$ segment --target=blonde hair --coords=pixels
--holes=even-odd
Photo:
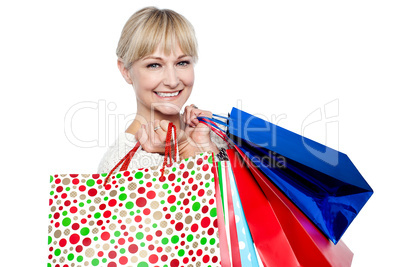
[[[177,42],[184,54],[193,57],[194,62],[198,60],[197,47],[197,41],[195,35],[194,29],[190,22],[184,17],[176,12],[168,9],[159,9],[155,7],[146,7],[133,14],[128,20],[123,28],[116,52],[117,56],[124,62],[124,65],[128,70],[135,61],[151,54],[161,45],[165,54],[169,54],[174,49]]]

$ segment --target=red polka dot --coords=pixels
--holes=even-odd
[[[59,245],[62,247],[66,246],[67,242],[67,240],[63,238],[63,240],[62,238],[59,242]]]
[[[161,176],[159,179],[160,182],[164,182],[166,180],[165,176]]]
[[[193,224],[191,227],[191,231],[194,232],[196,232],[198,229],[198,224]]]
[[[187,178],[189,176],[189,172],[187,171],[183,173],[183,178]]]
[[[174,189],[174,191],[177,192],[175,193],[180,192],[181,188],[180,186],[176,186]]]
[[[73,178],[72,183],[75,185],[79,184],[79,179],[74,179]]]
[[[145,198],[141,197],[136,200],[136,205],[139,207],[144,207],[146,205],[147,201]]]
[[[80,245],[79,244],[76,248],[76,250],[78,253],[82,251],[83,249],[84,248]]]
[[[114,251],[110,251],[108,254],[108,256],[110,259],[114,259],[117,255],[118,254]]]
[[[109,239],[110,237],[110,233],[108,232],[103,232],[101,235],[101,239],[105,241]]]
[[[89,246],[91,243],[91,239],[89,238],[85,238],[82,243],[83,243],[84,246]]]
[[[210,206],[211,205],[214,203],[214,199],[210,199],[209,202]]]
[[[147,235],[146,238],[147,241],[151,241],[153,239],[152,235]]]
[[[98,257],[101,257],[105,254],[101,251],[98,252]]]
[[[119,263],[123,265],[127,264],[128,260],[128,258],[124,256],[123,256],[119,258]]]
[[[164,262],[168,260],[168,256],[166,255],[162,255],[161,258],[162,261]]]
[[[78,177],[78,174],[70,174],[70,177],[74,178]]]
[[[209,165],[205,164],[206,165],[203,165],[202,169],[203,171],[207,171],[209,169]]]
[[[99,207],[100,210],[104,210],[106,207],[106,205],[105,204],[101,204]]]
[[[216,218],[213,223],[213,225],[216,229],[218,226],[218,221]]]
[[[56,189],[57,192],[59,193],[63,191],[63,187],[62,186],[58,186]]]
[[[199,185],[195,184],[192,186],[192,190],[195,191],[197,190],[198,186]]]
[[[122,174],[126,177],[130,175],[130,172],[128,171],[126,171]]]
[[[133,254],[137,252],[138,250],[138,246],[134,244],[132,244],[128,247],[128,251]]]
[[[109,200],[108,205],[111,207],[115,206],[117,203],[118,202],[114,199],[110,199],[112,200]]]
[[[158,256],[154,254],[153,254],[149,256],[149,262],[153,264],[156,264],[154,263],[158,262]]]
[[[71,226],[73,230],[78,230],[80,226],[78,223],[73,223],[75,224],[71,224],[73,225]]]
[[[191,183],[189,184],[193,183],[193,178],[190,178],[188,181],[188,183]]]
[[[97,194],[97,190],[95,188],[91,188],[93,189],[88,190],[88,195],[92,197],[96,195]]]
[[[56,185],[57,184],[61,183],[61,178],[60,180],[59,178],[55,180]]]
[[[200,189],[198,192],[198,196],[201,197],[203,196],[205,192],[204,189]]]
[[[189,258],[185,257],[183,260],[183,263],[186,264],[189,262]]]
[[[177,176],[173,173],[172,173],[168,176],[168,180],[170,181],[174,181],[176,177]]]
[[[136,222],[141,222],[142,218],[140,215],[138,215],[134,218]]]
[[[181,231],[182,230],[184,226],[183,227],[183,223],[180,222],[175,225],[175,229],[178,231]]]
[[[209,262],[209,258],[210,259],[208,255],[204,255],[203,259],[201,260],[205,263]]]
[[[110,190],[111,189],[111,185],[109,184],[107,184],[104,186],[105,190]]]
[[[102,220],[98,220],[97,223],[98,227],[99,226],[103,224],[103,221]]]
[[[152,185],[151,181],[150,183],[149,181],[146,185],[147,187],[151,187]]]
[[[202,210],[203,213],[207,213],[209,209],[209,207],[208,206],[204,206],[203,205]]]
[[[100,177],[100,174],[92,174],[92,178],[97,179]]]
[[[53,216],[54,219],[58,219],[60,216],[60,215],[57,211]]]
[[[143,211],[144,215],[149,215],[151,212],[149,208],[145,208],[147,209],[143,209],[145,210]]]
[[[69,238],[70,243],[73,244],[77,244],[79,242],[80,238],[81,237],[77,234],[72,234]]]
[[[118,241],[119,244],[122,245],[125,243],[125,239],[124,238],[120,238]]]
[[[173,204],[176,200],[176,196],[174,195],[170,195],[167,200],[169,202],[167,203]]]
[[[170,267],[178,267],[180,263],[179,264],[179,260],[175,259],[173,259],[170,263]]]
[[[202,219],[201,222],[201,226],[204,228],[206,228],[210,225],[211,221],[209,217],[206,217]]]
[[[213,235],[214,233],[214,228],[212,228],[208,229],[208,233],[207,231],[208,235]]]
[[[138,193],[142,194],[145,193],[146,189],[144,187],[140,187],[138,190]]]
[[[202,254],[202,249],[198,249],[196,253],[197,256],[201,256]]]
[[[62,200],[63,199],[67,198],[67,194],[65,193],[64,192],[61,196]]]
[[[147,197],[148,199],[152,199],[155,198],[156,194],[154,191],[151,191],[147,192]]]
[[[215,263],[218,261],[218,258],[219,257],[215,256],[212,258],[212,262]]]
[[[203,159],[201,158],[199,158],[196,163],[198,164],[196,165],[201,165],[203,163]]]
[[[156,231],[155,235],[159,237],[162,235],[162,231],[161,230],[157,230],[159,231]]]
[[[111,215],[111,211],[108,210],[104,212],[103,215],[104,218],[109,218]]]
[[[83,185],[82,184],[79,188],[79,192],[80,191],[82,192],[86,190],[86,187]]]
[[[112,262],[108,263],[107,267],[117,267],[117,264],[115,262]]]

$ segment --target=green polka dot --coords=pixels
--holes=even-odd
[[[104,201],[107,201],[108,199],[108,197],[104,197]]]
[[[170,207],[170,211],[172,212],[175,212],[176,210],[176,205],[175,207],[174,205]]]
[[[130,201],[126,203],[125,206],[127,209],[132,209],[134,207],[134,203]]]
[[[130,216],[133,216],[135,214],[134,211],[131,211],[130,214]]]
[[[192,206],[192,210],[194,211],[198,211],[199,210],[201,206],[199,202],[195,202]]]
[[[143,177],[143,173],[141,172],[136,172],[134,176],[136,179],[141,179]]]
[[[95,180],[91,179],[90,179],[86,181],[86,185],[89,187],[93,187],[91,186],[95,185]]]
[[[169,190],[167,192],[168,194],[172,194],[170,193],[173,191]]]
[[[50,236],[48,236],[48,245],[51,244],[52,240],[52,237]]]
[[[102,173],[101,176],[103,177],[105,177],[109,174],[107,173]]]
[[[177,181],[178,183],[181,182],[181,178],[178,178]]]
[[[50,176],[50,182],[51,184],[54,178],[53,176]]]
[[[165,237],[166,238],[164,238],[161,240],[162,244],[166,245],[167,243],[168,245],[169,239]]]
[[[67,257],[68,260],[71,261],[74,259],[74,254],[70,253]]]
[[[50,191],[50,195],[54,195],[54,191]]]
[[[156,180],[156,178],[153,178],[152,181],[155,182]]]
[[[88,235],[90,231],[90,229],[86,227],[85,227],[81,229],[80,232],[81,235],[84,236]]]
[[[165,183],[165,184],[162,185],[163,190],[164,189],[166,189],[170,186],[169,185]]]
[[[120,251],[121,254],[123,254],[127,251],[123,248],[121,248]]]
[[[61,254],[61,250],[60,249],[56,249],[54,253],[56,255],[54,256],[59,256]]]
[[[52,267],[50,263],[47,263],[47,267]]]
[[[159,203],[164,204],[165,202],[165,200],[161,200],[161,202]]]
[[[176,167],[173,167],[172,170],[174,173],[176,171]]]
[[[94,238],[94,241],[97,241],[98,239],[98,237],[96,235]]]
[[[128,196],[124,193],[123,193],[119,195],[119,199],[120,201],[124,201],[127,197]]]
[[[217,212],[216,208],[212,208],[210,211],[210,216],[212,217],[216,217],[217,216]]]
[[[192,172],[191,170],[191,175],[194,175],[195,173],[194,169]]]
[[[207,243],[207,240],[204,236],[203,238],[201,238],[200,242],[203,246],[204,245]]]
[[[138,209],[136,212],[137,213],[141,213],[141,210]]]
[[[141,242],[140,245],[141,247],[145,247],[146,244],[143,242]]]
[[[102,261],[104,263],[108,262],[107,261],[107,258],[103,258]]]
[[[213,179],[212,177],[211,182],[214,182],[214,178]]]
[[[141,240],[144,236],[145,235],[141,232],[139,232],[136,234],[136,238],[139,240]]]
[[[120,178],[121,176],[121,174],[119,172],[116,176],[116,178]]]
[[[64,216],[65,216],[69,213],[67,211],[63,211],[62,214]]]
[[[91,263],[93,266],[98,266],[99,264],[99,260],[95,258],[95,259],[92,260]]]
[[[89,205],[91,203],[91,199],[88,199],[87,202]]]
[[[125,191],[125,187],[121,187],[118,189],[122,192]]]
[[[143,180],[140,180],[139,183],[140,184],[142,185],[144,182]]]
[[[99,212],[98,212],[94,214],[94,218],[97,219],[101,217],[101,213]]]
[[[181,201],[179,201],[178,200],[177,205],[181,205]]]
[[[117,216],[115,215],[111,217],[113,218],[111,219],[116,220],[117,218]]]
[[[65,189],[66,191],[70,191],[70,187],[66,187]]]
[[[197,200],[196,199],[196,196],[192,196],[191,199],[193,201]]]
[[[138,263],[137,267],[149,267],[148,263],[144,262],[139,262],[141,263]]]
[[[62,225],[66,227],[70,225],[71,223],[71,219],[68,217],[64,218],[62,221]]]
[[[79,262],[82,262],[83,260],[83,255],[82,257],[81,255],[77,257],[77,261]]]
[[[213,163],[213,159],[212,155],[208,158],[208,161],[211,165]]]
[[[157,228],[157,224],[155,222],[152,226],[153,228]]]
[[[119,237],[121,234],[121,232],[119,231],[115,231],[114,234],[115,237]]]
[[[112,238],[110,241],[111,244],[114,244],[115,242],[114,238],[113,240]]]
[[[192,241],[194,237],[192,236],[194,235],[190,234],[187,236],[187,241],[190,242]]]
[[[211,244],[209,245],[214,245],[216,240],[213,238],[211,238],[209,243]]]
[[[84,205],[83,201],[82,203],[81,201],[79,204],[80,207],[83,207]]]
[[[210,183],[207,182],[205,185],[206,188],[209,188],[210,184]]]
[[[179,241],[179,237],[176,235],[175,235],[171,238],[171,242],[174,244],[175,244]]]
[[[178,252],[178,254],[181,258],[184,254],[186,252],[182,249],[181,248]]]

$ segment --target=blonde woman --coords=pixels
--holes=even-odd
[[[223,157],[225,144],[204,125],[197,120],[197,116],[212,116],[210,112],[198,109],[195,105],[186,106],[182,115],[180,112],[191,94],[194,82],[194,65],[197,60],[197,43],[193,27],[187,19],[172,10],[147,7],[138,11],[131,16],[123,28],[116,52],[118,67],[123,77],[133,88],[136,95],[137,105],[136,117],[125,133],[121,134],[114,145],[108,149],[99,166],[98,173],[107,173],[115,166],[122,157],[132,149],[138,140],[141,144],[141,150],[137,151],[131,162],[130,168],[140,168],[160,165],[163,161],[164,146],[169,122],[174,123],[179,133],[178,139],[180,158],[187,158],[198,153],[210,151],[216,153],[219,159]]]

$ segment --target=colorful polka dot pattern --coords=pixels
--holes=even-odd
[[[163,178],[158,167],[120,172],[114,175],[106,186],[102,186],[105,175],[55,175],[50,177],[51,189],[49,203],[50,208],[48,234],[48,266],[62,267],[99,266],[115,267],[120,266],[135,266],[139,267],[156,266],[167,267],[190,266],[220,266],[220,257],[214,179],[211,169],[212,154],[202,154],[196,157],[184,160],[165,169]]]

